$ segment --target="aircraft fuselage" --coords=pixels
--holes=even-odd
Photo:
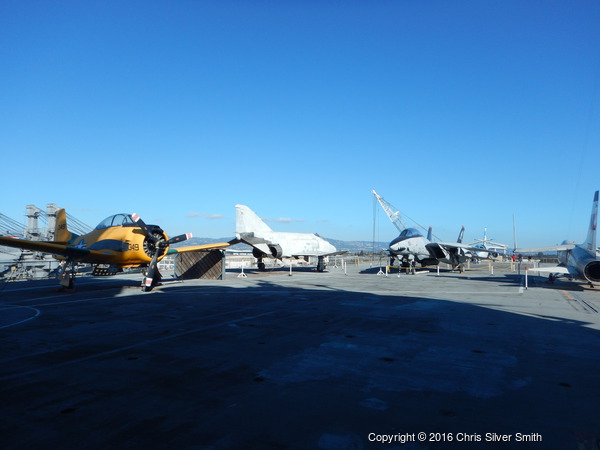
[[[78,249],[95,251],[93,255],[85,256],[80,256],[76,258],[79,262],[97,264],[97,263],[114,264],[123,267],[135,267],[141,265],[148,264],[152,258],[144,250],[144,246],[146,239],[145,235],[133,232],[134,227],[114,226],[100,230],[96,229],[87,234],[74,238],[69,245]],[[97,254],[101,251],[102,255]]]
[[[426,247],[429,242],[427,239],[421,236],[413,237],[404,237],[400,236],[392,241],[389,246],[389,250],[393,255],[405,258],[410,258],[411,256],[418,261],[430,258],[430,254]]]
[[[304,233],[280,232],[271,231],[262,235],[261,238],[264,239],[269,250],[268,256],[272,256],[277,258],[288,257],[292,257],[298,255],[313,255],[333,253],[337,251],[335,247],[327,241],[316,234]]]

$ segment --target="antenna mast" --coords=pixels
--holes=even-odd
[[[514,243],[514,247],[513,252],[517,247],[518,249],[517,240],[517,233],[516,226],[515,215],[513,212],[513,231]]]

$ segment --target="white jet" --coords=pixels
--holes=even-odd
[[[253,255],[258,259],[258,270],[265,270],[263,258],[268,257],[279,259],[286,257],[292,257],[296,258],[313,256],[318,258],[317,271],[322,272],[325,268],[324,257],[345,253],[339,251],[330,243],[316,234],[310,233],[277,232],[272,230],[262,219],[247,206],[238,204],[236,208],[236,227],[235,234],[237,239],[230,243],[243,242],[253,247]]]
[[[530,269],[530,271],[549,273],[549,282],[553,282],[555,278],[564,275],[570,279],[575,279],[587,281],[590,287],[594,287],[594,283],[600,283],[600,260],[596,243],[599,190],[594,195],[592,211],[587,236],[585,241],[581,244],[577,244],[571,241],[563,241],[562,245],[548,247],[515,249],[514,253],[557,251],[557,255],[559,262],[558,266]]]
[[[498,258],[501,253],[506,255],[506,250],[508,247],[507,245],[495,242],[491,239],[487,238],[487,228],[484,228],[484,232],[483,239],[475,239],[475,243],[470,244],[471,246],[483,249],[480,251],[476,251],[475,256],[482,259],[494,259]]]

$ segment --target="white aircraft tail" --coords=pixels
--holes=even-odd
[[[598,207],[599,191],[595,191],[591,216],[588,232],[586,239],[582,245],[581,243],[581,247],[585,248],[588,252],[595,256],[597,247],[596,244],[597,227]]]
[[[236,234],[253,233],[257,238],[265,234],[272,232],[271,228],[255,213],[247,206],[238,204],[236,206]]]

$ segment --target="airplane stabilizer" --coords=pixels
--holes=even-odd
[[[56,211],[56,218],[54,238],[54,242],[60,242],[58,243],[68,244],[73,239],[79,237],[79,236],[73,233],[68,230],[66,213],[65,209],[61,208]]]
[[[459,235],[457,241],[457,243],[462,243],[465,231],[465,226],[462,226],[461,231],[460,229]]]
[[[257,237],[261,237],[272,232],[272,229],[253,211],[245,205],[239,204],[235,205],[236,211],[236,228],[235,232],[239,239],[239,235],[248,233],[252,233]]]
[[[596,251],[597,247],[596,243],[597,235],[597,228],[598,206],[599,191],[596,191],[594,195],[591,217],[587,236],[585,241],[581,245],[581,247],[588,251],[592,256],[596,257]]]

